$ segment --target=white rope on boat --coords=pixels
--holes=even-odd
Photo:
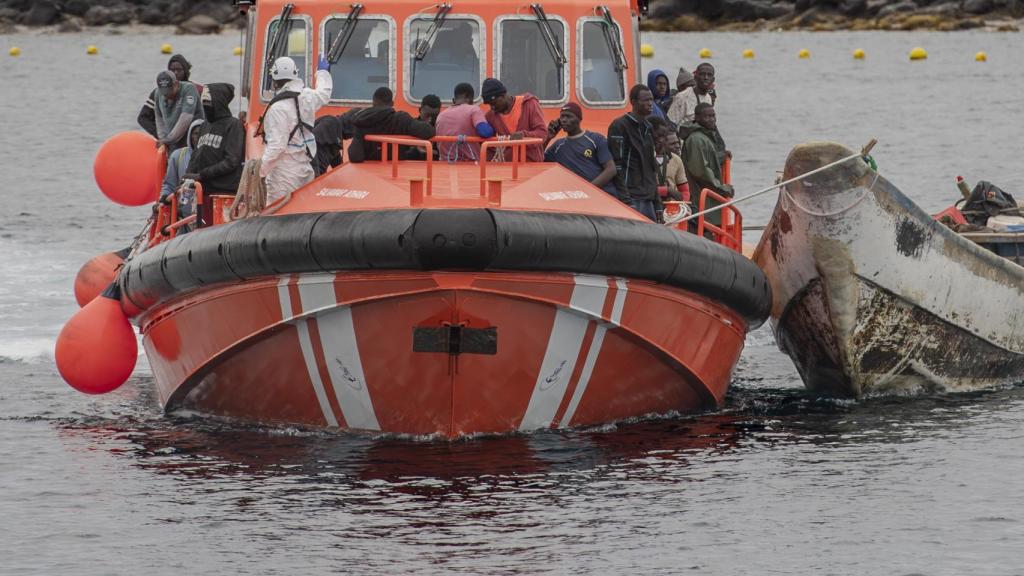
[[[681,222],[688,221],[701,216],[754,198],[771,191],[782,188],[789,184],[819,173],[854,159],[861,158],[867,155],[877,142],[877,139],[871,139],[859,152],[826,165],[778,183],[743,197],[733,199],[728,202],[704,210],[690,215],[678,221]]]

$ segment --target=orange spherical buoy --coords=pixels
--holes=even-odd
[[[55,349],[55,359],[60,374],[69,385],[83,393],[92,394],[102,394],[115,390],[127,380],[135,366],[139,354],[135,332],[121,308],[120,291],[117,285],[112,283],[102,294],[80,310],[65,324],[58,337]]]
[[[127,248],[120,251],[102,254],[91,259],[82,266],[76,276],[74,286],[74,295],[79,306],[83,307],[90,302],[115,280],[119,268],[123,263],[128,252]]]
[[[94,161],[94,177],[102,193],[116,203],[128,206],[139,206],[155,202],[159,197],[159,190],[166,171],[166,154],[162,148],[157,149],[155,139],[142,131],[131,131],[118,134],[110,138],[101,146]]]

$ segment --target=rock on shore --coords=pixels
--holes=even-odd
[[[818,31],[841,30],[958,30],[988,26],[998,30],[1017,30],[1017,19],[1024,17],[1024,0],[652,0],[648,16],[642,27],[647,30],[672,30],[695,31],[712,30],[797,29]]]
[[[238,27],[244,24],[244,19],[228,0],[13,0],[0,0],[0,31],[13,29],[17,26],[35,27],[56,26],[58,31],[69,32],[81,30],[83,26],[124,26],[136,24],[165,26],[170,25],[176,26],[179,34],[202,34],[217,33],[227,27]]]

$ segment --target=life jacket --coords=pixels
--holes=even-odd
[[[303,121],[299,107],[298,99],[299,93],[292,91],[283,91],[274,96],[265,109],[259,120],[256,132],[256,135],[261,137],[265,145],[266,139],[264,127],[265,117],[269,110],[275,103],[289,99],[293,100],[296,110],[298,122],[289,134],[287,140],[289,143],[298,131],[301,135],[303,130],[307,130],[313,135],[313,126]],[[309,160],[313,160],[313,156],[309,151],[309,149],[304,143],[303,148]]]

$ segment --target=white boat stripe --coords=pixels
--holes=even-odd
[[[300,347],[309,377],[316,397],[326,422],[330,426],[337,427],[338,423],[328,400],[325,389],[321,380],[309,334],[308,326],[305,320],[300,320],[295,323],[299,338]],[[292,308],[289,287],[291,276],[285,276],[278,282],[278,291],[282,321],[287,322],[293,318],[294,312]]]
[[[601,351],[605,334],[608,328],[608,324],[602,322],[597,327],[578,382],[566,411],[560,423],[561,428],[567,427],[570,423],[588,386],[595,365]],[[616,292],[611,315],[611,321],[615,326],[619,325],[628,287],[625,279],[616,279]]]
[[[615,326],[619,326],[621,323],[621,317],[624,307],[624,305],[628,291],[628,285],[626,280],[620,278],[616,280],[617,293],[616,293],[610,320]]]
[[[290,276],[285,276],[279,281],[278,286],[279,298],[281,309],[281,315],[282,321],[288,321],[293,316],[290,296],[288,288],[290,281]]]
[[[354,329],[350,306],[338,306],[334,286],[333,275],[311,275],[300,279],[298,286],[304,311],[324,310],[316,316],[322,350],[333,390],[341,409],[348,428],[364,430],[380,430],[366,383]]]
[[[308,374],[312,383],[316,397],[328,426],[338,427],[338,422],[330,405],[317,365],[314,351],[311,342],[308,325],[308,320],[302,319],[296,323],[299,335],[300,345],[305,362]]]
[[[600,317],[608,287],[606,277],[583,275],[577,275],[570,303],[570,309],[558,308],[545,354],[531,398],[519,428],[523,431],[549,427],[565,394],[579,355],[587,328],[593,316]]]
[[[560,423],[561,428],[567,427],[573,418],[588,384],[602,346],[605,333],[607,329],[606,325],[602,323],[597,326],[592,343],[588,352],[581,375],[565,413]]]

